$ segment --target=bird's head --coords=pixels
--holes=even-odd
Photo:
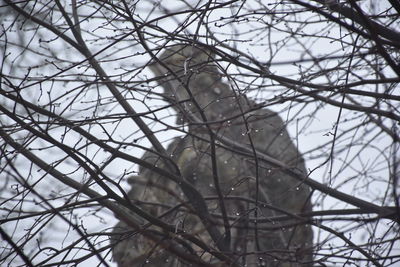
[[[164,95],[167,101],[171,102],[179,112],[183,109],[192,113],[197,113],[200,109],[195,107],[193,100],[211,117],[216,113],[217,104],[215,102],[223,97],[225,97],[231,93],[228,85],[221,82],[222,73],[219,70],[216,62],[214,53],[208,49],[187,45],[174,45],[163,49],[165,50],[162,54],[153,59],[153,63],[149,65],[150,68],[155,75],[158,82],[164,89]]]

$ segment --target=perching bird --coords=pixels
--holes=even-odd
[[[289,215],[311,211],[310,188],[272,165],[255,159],[257,151],[267,154],[293,168],[306,173],[303,159],[289,136],[284,123],[277,113],[260,106],[234,90],[221,79],[225,76],[219,71],[215,56],[209,49],[183,45],[175,45],[165,49],[165,51],[150,67],[163,88],[166,99],[171,103],[178,114],[178,123],[188,125],[189,134],[177,139],[166,148],[181,171],[182,176],[194,186],[207,200],[209,212],[213,215],[221,232],[231,236],[225,240],[229,243],[230,255],[238,265],[257,266],[312,266],[312,249],[313,233],[305,219]],[[184,202],[184,196],[180,194],[179,186],[163,177],[142,168],[139,176],[131,177],[132,189],[129,194],[132,199],[141,203],[142,208],[155,216],[160,215],[171,207]],[[127,265],[121,264],[130,257],[159,266],[159,260],[171,262],[171,266],[190,266],[187,262],[161,248],[155,254],[148,251],[155,245],[149,241],[147,245],[143,236],[136,235],[116,245],[114,256],[120,266],[141,266],[132,263]],[[198,217],[186,210],[177,210],[174,216],[167,216],[166,220],[203,241],[213,249],[217,249]],[[203,260],[212,264],[224,264],[220,260],[192,244],[194,253],[198,254]],[[234,148],[219,141],[221,138],[235,142],[252,149],[253,154],[240,153]],[[163,167],[162,162],[157,155],[147,152],[142,158]],[[144,202],[153,202],[166,205],[145,205]],[[215,154],[209,140],[215,140]],[[230,224],[224,226],[224,213]],[[122,224],[123,232],[128,229]],[[284,217],[291,219],[278,220]],[[218,184],[214,183],[217,176]]]

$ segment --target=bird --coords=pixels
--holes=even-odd
[[[163,88],[163,95],[177,113],[177,124],[187,128],[187,134],[176,138],[167,148],[185,180],[191,183],[207,200],[208,208],[220,230],[227,239],[230,257],[239,265],[254,266],[312,266],[313,256],[313,232],[306,219],[295,214],[312,212],[311,195],[311,188],[295,179],[276,166],[257,160],[256,156],[258,151],[266,154],[305,174],[307,173],[304,160],[291,138],[279,114],[249,99],[243,92],[235,90],[226,80],[227,76],[218,62],[216,54],[210,47],[190,44],[175,44],[164,48],[164,52],[160,56],[155,55],[149,67],[154,74],[158,84]],[[132,189],[128,194],[133,199],[139,202],[163,203],[170,207],[184,202],[184,197],[176,183],[171,182],[147,169],[141,168],[138,175],[131,178]],[[180,211],[166,219],[172,224],[178,225],[185,231],[192,234],[216,250],[215,242],[211,239],[198,217],[186,211]],[[126,248],[137,260],[150,249],[144,243],[127,238],[134,253]],[[161,249],[158,257],[174,266],[188,266],[192,264],[178,258]],[[193,250],[205,261],[211,264],[223,264],[211,254],[193,246]],[[253,154],[242,153],[218,140],[229,140],[252,149]],[[146,152],[142,158],[162,167],[162,162],[157,154]],[[148,212],[157,216],[166,211],[165,207],[155,205],[151,207],[143,205]],[[160,262],[154,258],[147,263],[159,267]],[[114,252],[114,258],[122,258],[124,248],[120,254]],[[178,196],[171,197],[175,191]],[[118,265],[120,267],[137,265]],[[122,227],[126,233],[128,227]]]

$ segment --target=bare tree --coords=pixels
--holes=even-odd
[[[114,265],[112,253],[120,266],[160,265],[160,260],[175,266],[257,266],[329,266],[338,263],[351,266],[394,266],[399,263],[399,125],[400,37],[399,26],[400,2],[396,0],[384,1],[162,1],[18,1],[4,0],[0,8],[1,24],[0,150],[1,190],[1,266]],[[196,153],[195,160],[186,160],[185,151]],[[134,262],[122,262],[128,257],[134,258]]]

